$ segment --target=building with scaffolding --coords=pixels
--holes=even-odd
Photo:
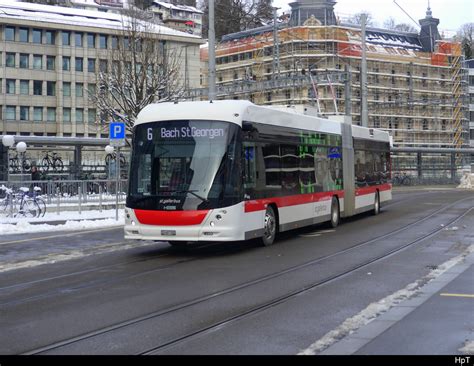
[[[291,3],[292,13],[288,23],[271,25],[224,36],[216,49],[216,66],[217,98],[248,99],[257,104],[277,105],[312,104],[322,116],[350,113],[354,124],[361,124],[361,89],[362,31],[358,25],[340,23],[334,15],[333,9],[336,2],[329,0],[302,0]],[[439,20],[432,17],[429,7],[425,18],[420,20],[420,33],[411,33],[382,29],[366,28],[366,38],[368,126],[390,131],[395,146],[417,148],[463,148],[469,146],[469,127],[465,97],[467,93],[467,71],[462,66],[461,44],[441,39],[437,27]],[[350,93],[345,96],[345,83],[349,74]],[[201,48],[201,60],[207,60],[207,48]],[[207,81],[207,67],[203,67],[203,87]]]

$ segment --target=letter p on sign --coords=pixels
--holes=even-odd
[[[124,146],[125,144],[125,123],[119,122],[112,122],[110,123],[109,136],[110,144],[113,146]]]

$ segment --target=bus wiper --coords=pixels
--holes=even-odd
[[[195,193],[197,191],[195,190],[178,190],[180,191],[176,191],[176,193],[190,193],[201,200],[206,203],[209,203],[209,200]]]

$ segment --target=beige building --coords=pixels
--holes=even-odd
[[[341,73],[347,67],[352,73],[351,92],[351,113],[354,124],[361,124],[361,70],[362,44],[361,27],[339,23],[333,15],[334,1],[307,1],[299,7],[300,2],[292,2],[293,12],[288,24],[279,24],[277,33],[278,41],[274,42],[274,31],[272,26],[226,35],[216,47],[216,80],[218,88],[226,88],[226,95],[217,93],[219,98],[248,99],[258,104],[313,104],[323,116],[346,113],[344,82],[320,79],[321,75]],[[420,20],[421,34],[370,28],[366,31],[367,57],[367,78],[368,126],[387,130],[393,138],[396,147],[467,147],[469,143],[469,127],[463,103],[466,87],[466,70],[462,68],[461,44],[441,39],[437,29],[438,19],[433,18],[429,8],[425,18]],[[207,67],[203,67],[203,86],[207,86]],[[303,75],[307,81],[304,86],[295,81]],[[207,62],[207,48],[202,48],[202,60]],[[310,83],[309,74],[320,81],[316,83]],[[320,20],[311,14],[320,15]]]
[[[101,128],[96,107],[89,101],[88,91],[94,92],[97,69],[110,66],[107,62],[107,52],[117,46],[119,30],[122,26],[122,17],[118,14],[61,7],[8,1],[1,0],[0,5],[0,87],[0,129],[3,134],[47,136],[108,137],[108,132]],[[157,41],[171,48],[182,48],[186,59],[182,60],[180,76],[184,85],[198,88],[200,77],[199,45],[203,42],[199,37],[160,26],[155,26]]]

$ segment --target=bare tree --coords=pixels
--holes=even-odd
[[[179,99],[184,92],[184,81],[181,77],[181,58],[182,48],[162,39],[157,31],[157,26],[144,20],[140,13],[134,12],[129,12],[123,17],[122,29],[118,31],[112,42],[112,48],[107,51],[107,61],[101,59],[96,74],[96,89],[89,92],[89,99],[96,105],[100,124],[104,127],[112,120],[125,122],[127,130],[131,131],[138,113],[147,105],[151,103],[162,102]]]
[[[383,26],[387,29],[400,31],[405,32],[417,33],[417,29],[409,24],[405,23],[396,23],[395,19],[393,17],[389,17],[388,19],[384,21]]]
[[[474,58],[474,23],[467,23],[462,25],[458,31],[456,37],[457,40],[461,42],[462,47],[464,55],[466,59],[470,59]]]
[[[273,17],[272,0],[215,0],[215,31],[216,39],[220,38],[224,35],[245,30],[250,29],[264,25],[272,21]],[[204,11],[203,24],[203,37],[207,37],[208,25],[208,0],[202,0],[199,7]]]
[[[362,21],[362,14],[366,13],[366,25],[369,26],[373,26],[374,24],[373,18],[371,14],[369,12],[365,11],[362,12],[358,13],[357,13],[353,15],[349,18],[347,20],[348,23],[352,24],[361,25]]]

